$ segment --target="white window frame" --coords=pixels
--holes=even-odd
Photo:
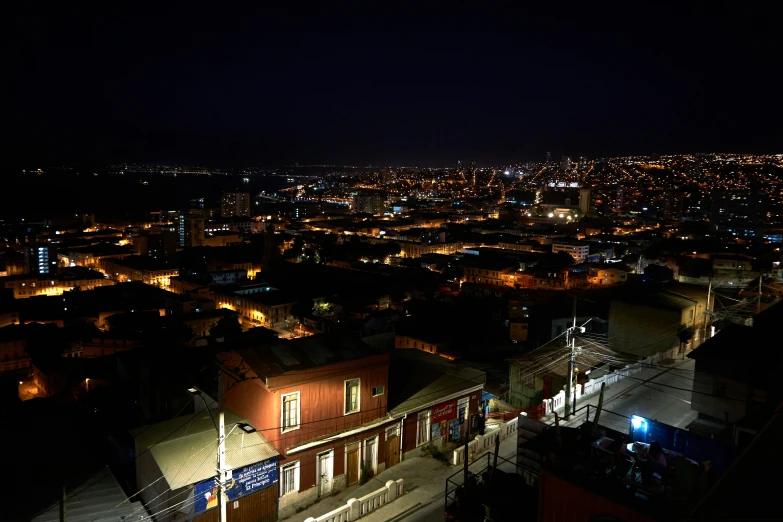
[[[376,435],[363,440],[362,464],[366,464],[369,456],[370,463],[372,470],[374,476],[377,472],[378,465],[379,445],[380,439],[378,435]],[[368,445],[371,449],[371,453],[368,455]]]
[[[328,473],[329,479],[326,483],[326,488],[320,491],[321,496],[322,495],[331,493],[334,479],[334,467],[335,463],[334,448],[326,451],[316,454],[316,487],[320,487],[323,483],[321,477],[318,473],[319,471],[323,472],[325,470],[319,469],[322,461],[321,459],[324,455],[328,456],[329,466]]]
[[[300,461],[296,461],[280,467],[280,496],[282,497],[291,493],[298,492],[300,487]],[[289,490],[286,491],[286,474],[293,469],[294,476],[293,479],[293,487]]]
[[[427,410],[419,412],[417,417],[416,436],[416,445],[417,447],[430,442],[431,432],[430,434],[431,424],[431,410],[427,408]],[[426,426],[424,441],[420,437],[422,433],[420,426],[424,422]]]
[[[387,440],[392,437],[397,436],[399,436],[400,432],[400,424],[395,424],[391,426],[390,426],[385,429],[385,440]]]
[[[281,395],[281,433],[284,433],[300,429],[301,425],[301,417],[300,413],[301,409],[301,393],[298,391]],[[285,398],[296,395],[296,426],[286,427],[285,422]]]
[[[361,378],[354,378],[352,379],[346,379],[344,382],[344,398],[343,402],[344,408],[344,415],[348,415],[360,412],[361,408]],[[357,392],[356,409],[349,411],[347,409],[348,387],[348,383],[356,380],[357,384]]]

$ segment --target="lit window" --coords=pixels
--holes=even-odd
[[[360,379],[353,379],[345,381],[345,415],[358,412],[360,408]]]
[[[372,396],[374,397],[382,395],[385,393],[385,387],[383,386],[378,386],[380,387],[376,387],[372,388]]]
[[[299,491],[299,485],[300,465],[299,461],[294,462],[280,467],[281,492],[281,496],[294,492]]]
[[[419,446],[428,442],[429,442],[430,432],[430,410],[419,412],[417,420],[417,430],[416,445]]]
[[[299,392],[292,393],[282,396],[282,420],[281,424],[283,432],[299,428],[300,411],[299,396]]]

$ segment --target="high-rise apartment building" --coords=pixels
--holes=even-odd
[[[588,188],[581,188],[579,192],[579,211],[582,216],[588,213],[590,209],[591,199],[591,190]]]
[[[224,192],[221,202],[221,216],[225,217],[246,216],[250,216],[250,194],[246,192]]]
[[[44,244],[36,244],[25,247],[25,261],[29,274],[34,275],[50,275],[58,273],[58,261],[56,249],[50,245]]]
[[[382,191],[366,190],[361,190],[354,195],[353,200],[353,211],[356,213],[365,213],[373,215],[383,214],[385,207],[385,195]]]
[[[714,230],[740,237],[757,237],[762,233],[761,226],[764,215],[764,193],[759,189],[748,189],[717,190],[712,193],[712,208],[711,225]]]
[[[663,217],[667,220],[679,220],[683,218],[685,195],[683,192],[672,191],[674,192],[667,192],[664,197],[663,206]]]
[[[174,263],[176,254],[176,248],[178,241],[177,235],[171,232],[164,232],[157,234],[143,233],[132,240],[137,254],[149,256],[168,265]]]
[[[201,217],[189,215],[181,215],[179,219],[179,245],[183,247],[190,247],[203,246],[205,237],[205,219]]]
[[[572,162],[572,158],[568,156],[564,156],[561,160],[561,166],[563,169],[567,169],[571,168]]]
[[[619,211],[625,209],[626,197],[626,189],[621,186],[617,188],[616,194],[615,205],[615,210]]]
[[[751,222],[756,222],[760,220],[763,214],[763,194],[760,190],[748,189],[737,189],[733,190],[717,190],[712,193],[712,222],[717,223],[740,222],[744,221]]]

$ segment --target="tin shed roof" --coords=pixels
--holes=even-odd
[[[140,446],[146,448],[151,447],[150,452],[164,476],[169,487],[174,490],[215,476],[218,441],[217,432],[207,409],[195,414],[176,418],[156,424],[138,433],[136,439]],[[224,410],[226,433],[230,433],[226,438],[226,464],[229,468],[234,469],[250,465],[280,455],[275,449],[263,436],[260,432],[248,433],[240,429],[232,429],[236,423],[249,421],[228,410]],[[217,423],[219,409],[211,409],[211,414]]]

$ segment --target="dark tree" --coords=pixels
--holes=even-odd
[[[239,322],[238,315],[234,314],[233,315],[224,317],[218,320],[218,321],[210,330],[210,336],[217,338],[222,337],[227,339],[235,337],[242,333],[242,328]]]

